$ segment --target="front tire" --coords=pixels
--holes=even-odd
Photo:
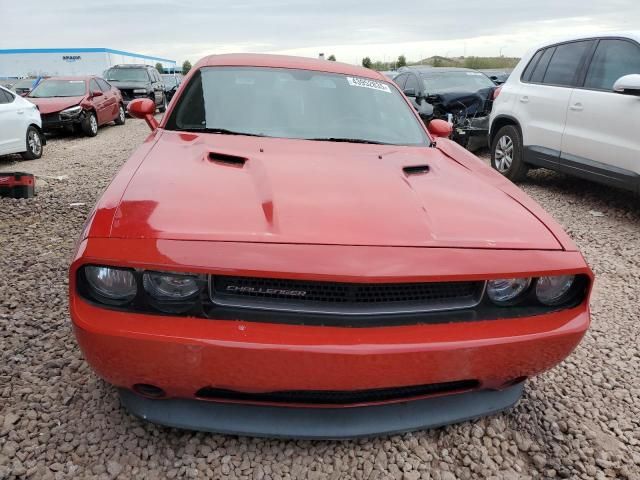
[[[126,116],[125,110],[123,105],[121,104],[120,103],[118,114],[115,120],[114,121],[116,125],[123,125],[125,124]]]
[[[27,150],[21,153],[22,158],[26,160],[33,160],[41,158],[43,151],[43,144],[42,135],[35,126],[31,126],[27,129],[26,138],[26,142]]]
[[[91,137],[95,137],[98,133],[98,125],[96,116],[94,112],[91,111],[86,113],[85,117],[81,123],[82,130],[85,135]]]
[[[166,111],[167,105],[167,101],[166,96],[167,95],[163,94],[162,99],[162,103],[158,110],[159,110],[160,113],[164,113]]]
[[[497,133],[493,141],[491,149],[491,164],[494,169],[513,182],[524,180],[530,167],[524,162],[523,155],[523,146],[520,131],[513,125],[508,125],[501,128]]]

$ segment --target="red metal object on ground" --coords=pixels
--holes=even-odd
[[[0,172],[0,197],[23,198],[32,198],[35,194],[35,179],[33,174],[18,172]]]

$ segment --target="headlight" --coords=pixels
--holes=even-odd
[[[487,287],[487,294],[492,302],[499,304],[506,304],[513,301],[527,290],[531,283],[531,278],[512,278],[508,279],[488,280]]]
[[[201,289],[201,284],[197,276],[172,273],[150,272],[145,272],[143,276],[143,285],[146,292],[153,298],[160,301],[177,301],[190,299],[199,293]]]
[[[141,93],[145,94],[147,93],[147,89],[135,89],[134,88],[133,93]]]
[[[563,302],[574,283],[575,279],[575,275],[562,275],[560,276],[554,276],[540,277],[537,282],[535,290],[536,296],[541,303],[550,306],[556,305]]]
[[[127,303],[133,300],[137,293],[137,284],[133,272],[129,270],[124,269],[100,266],[85,266],[84,273],[90,292],[95,298],[103,303],[109,304],[120,305]]]
[[[82,107],[78,105],[78,106],[71,107],[61,111],[59,115],[68,116],[75,116],[81,113],[82,111]]]

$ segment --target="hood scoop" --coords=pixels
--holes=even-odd
[[[421,175],[428,173],[430,169],[429,165],[425,164],[421,164],[423,165],[419,165],[407,166],[403,167],[403,172],[404,172],[406,176]]]
[[[226,154],[215,152],[211,152],[208,157],[210,161],[217,163],[235,167],[242,168],[248,160],[247,158],[234,155]]]

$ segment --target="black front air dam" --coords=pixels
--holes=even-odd
[[[312,439],[342,439],[383,435],[436,427],[456,423],[499,412],[513,406],[522,395],[524,382],[500,391],[482,390],[393,404],[347,408],[307,408],[281,407],[226,403],[188,399],[151,399],[139,396],[129,390],[123,389],[119,392],[123,406],[131,413],[145,420],[162,425],[193,430],[258,437]]]

